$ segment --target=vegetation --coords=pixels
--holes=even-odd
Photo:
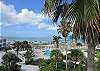
[[[56,22],[60,19],[61,20],[65,19],[64,20],[71,22],[73,30],[72,29],[73,35],[73,36],[76,40],[80,39],[80,38],[85,40],[87,42],[88,46],[88,52],[87,67],[87,71],[95,71],[95,63],[94,59],[95,55],[95,48],[98,43],[98,36],[100,36],[100,25],[97,23],[100,23],[99,16],[100,18],[99,13],[99,0],[73,0],[73,1],[70,5],[67,0],[45,0],[44,6],[43,10],[44,14],[48,15],[52,18],[54,22]]]
[[[66,71],[66,63],[62,61],[65,60],[63,58],[63,54],[59,51],[61,50],[54,50],[52,51],[51,52],[51,56],[50,54],[51,58],[47,60],[42,59],[44,60],[41,60],[40,65],[39,63],[40,71]],[[68,54],[68,60],[67,58],[68,62],[67,67],[68,65],[67,71],[86,71],[86,59],[84,55],[82,54],[84,53],[77,49],[71,49],[73,50],[69,50],[72,52]],[[57,69],[56,66],[56,62],[57,64]],[[76,63],[79,62],[79,64]]]
[[[34,55],[32,55],[32,50],[31,49],[27,51],[25,55],[26,60],[25,63],[27,64],[31,64],[34,59],[33,60]]]
[[[51,51],[51,53],[50,58],[51,56],[51,58],[47,60],[43,60],[45,59],[41,60],[39,67],[40,67],[40,71],[65,71],[65,63],[63,61],[62,56],[63,56],[60,51],[61,50],[55,50]]]
[[[32,56],[33,58],[32,52],[32,48],[30,44],[29,45],[28,41],[23,41],[22,44],[22,49],[25,49],[26,51],[25,57],[26,59],[25,63],[28,64],[29,64],[33,61]]]
[[[16,64],[16,63],[18,59],[15,55],[9,52],[5,54],[2,59],[3,59],[2,65],[0,67],[0,71],[20,71],[21,66]]]
[[[8,47],[4,48],[4,51],[7,52],[8,50],[12,50],[12,48]]]
[[[57,48],[59,48],[59,40],[62,38],[59,36],[55,36],[54,34],[53,39],[53,43],[55,43]]]
[[[58,58],[63,56],[60,50],[52,50],[50,54],[50,58],[54,58],[58,57]]]
[[[59,25],[58,33],[59,33],[64,37],[65,43],[66,56],[66,71],[67,71],[67,49],[66,42],[67,44],[66,38],[70,32],[71,32],[72,28],[70,24],[70,22],[65,22],[67,21],[63,20],[61,21],[61,25]]]
[[[53,43],[55,43],[57,48],[58,51],[59,49],[59,40],[62,38],[59,36],[55,36],[54,34],[53,39]],[[55,58],[58,59],[58,53],[56,55],[57,57]],[[56,70],[57,68],[57,60],[56,61]]]
[[[16,47],[17,56],[18,58],[19,50],[21,47],[21,42],[19,41],[16,41],[13,45],[15,49]]]
[[[100,57],[97,63],[96,61],[96,71],[100,71]]]
[[[78,49],[71,49],[69,54],[68,55],[68,62],[72,64],[73,65],[69,65],[69,69],[71,66],[73,70],[80,71],[86,71],[86,66],[87,62],[86,64],[86,58],[83,53],[84,52],[80,52],[82,51]]]
[[[100,58],[100,51],[96,51],[96,57],[99,58]]]
[[[26,49],[25,58],[26,61],[25,62],[26,64],[30,64],[33,60],[33,58],[31,58],[35,55],[32,55],[32,47],[29,43],[28,41],[24,41],[20,42],[21,41],[16,41],[13,45],[16,50],[17,54],[17,58],[18,56],[19,49],[20,50],[24,50],[25,51]]]

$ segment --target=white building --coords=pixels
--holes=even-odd
[[[6,47],[6,39],[0,38],[0,50]]]
[[[99,43],[96,47],[96,50],[100,50],[100,45]]]

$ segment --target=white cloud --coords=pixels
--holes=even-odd
[[[30,23],[36,25],[34,24],[38,24],[44,19],[45,19],[42,14],[38,14],[32,11],[30,11],[27,9],[22,9],[21,14],[20,12],[17,16],[17,19],[18,17],[17,22],[22,23]]]
[[[38,26],[39,29],[43,29],[52,30],[57,30],[59,28],[55,25],[51,24],[51,25],[43,23],[40,23]]]
[[[40,29],[50,28],[48,27],[50,26],[44,23],[40,23],[38,26],[39,30]]]
[[[40,13],[36,13],[33,11],[31,11],[27,9],[22,9],[20,13],[17,12],[13,5],[7,5],[2,2],[0,2],[0,11],[1,17],[0,24],[10,25],[15,24],[27,24],[38,25],[36,26],[40,29],[44,29],[53,30],[51,29],[55,30],[50,26],[52,25],[49,25],[44,22],[43,21],[43,20],[47,20],[48,18],[49,17],[44,17],[44,15]]]
[[[59,28],[55,25],[54,27],[54,25],[50,25],[48,29],[49,30],[57,30]]]

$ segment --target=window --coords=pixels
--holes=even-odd
[[[0,43],[2,43],[2,40],[0,38]]]

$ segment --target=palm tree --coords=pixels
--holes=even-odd
[[[62,38],[59,36],[55,36],[54,34],[53,39],[53,43],[56,43],[57,49],[59,49],[59,40]],[[57,68],[57,59],[56,61],[56,70]],[[56,54],[58,55],[58,53]],[[57,57],[58,60],[58,56]]]
[[[22,42],[24,49],[25,47],[26,53],[26,58],[29,63],[29,59],[30,61],[32,51],[31,50],[31,45],[27,42],[29,41],[24,41]]]
[[[18,68],[19,65],[15,64],[19,61],[16,61],[19,59],[16,55],[11,53],[12,52],[7,52],[9,53],[5,53],[5,55],[1,58],[3,59],[4,71],[19,71]],[[2,71],[1,69],[0,71]]]
[[[75,67],[77,67],[77,64],[75,63],[79,62],[78,66],[79,65],[83,65],[81,66],[86,65],[86,58],[81,50],[77,49],[72,49],[69,51],[71,51],[68,55],[68,60],[70,60],[73,64],[74,69],[78,69]],[[78,71],[80,70],[76,70]],[[84,69],[84,71],[85,71],[85,70]]]
[[[67,71],[67,53],[66,42],[67,44],[66,38],[70,32],[72,27],[71,27],[70,23],[65,21],[66,20],[62,20],[61,23],[61,25],[59,25],[58,33],[59,33],[63,36],[65,40],[65,44],[66,56],[66,71]]]
[[[83,44],[79,42],[77,43],[75,44],[80,48],[82,45]]]
[[[15,41],[15,43],[13,43],[13,45],[16,49],[17,55],[18,58],[19,50],[21,47],[21,42],[19,41]]]
[[[53,43],[55,43],[57,47],[58,49],[59,47],[59,40],[62,38],[59,36],[55,36],[54,34],[53,39]]]
[[[100,30],[100,24],[97,23],[97,17],[99,14],[98,9],[99,11],[99,4],[98,0],[74,0],[74,2],[69,5],[68,5],[67,1],[68,2],[67,0],[45,0],[45,2],[43,10],[45,14],[47,14],[52,17],[54,22],[58,22],[57,21],[59,17],[66,20],[70,21],[73,25],[73,35],[76,39],[80,39],[81,38],[86,40],[84,41],[86,41],[88,45],[88,49],[87,52],[88,50],[87,66],[87,71],[95,71],[94,59],[95,55],[95,46],[98,44],[95,42],[99,42],[97,40],[98,38],[97,37],[100,33],[99,34]]]
[[[28,41],[23,41],[22,44],[24,49],[28,51]]]

